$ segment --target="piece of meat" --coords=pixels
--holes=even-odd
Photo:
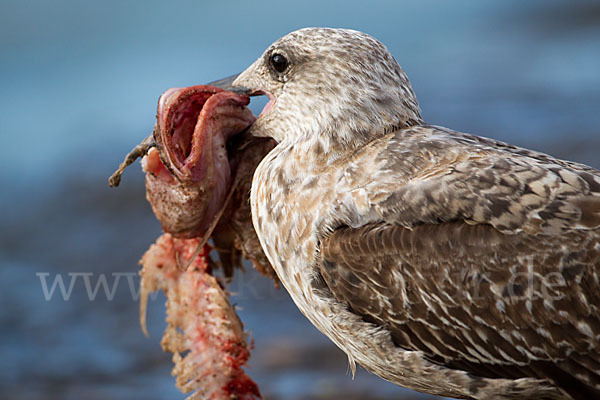
[[[236,166],[236,175],[237,183],[230,200],[211,236],[216,249],[219,254],[219,259],[227,279],[232,276],[234,269],[242,266],[241,257],[249,260],[258,271],[274,280],[278,286],[277,278],[263,251],[252,223],[249,197],[254,170],[267,153],[274,148],[275,142],[271,139],[261,139],[240,137],[240,141],[232,146],[232,158],[231,163]]]
[[[111,186],[118,186],[123,169],[140,157],[146,176],[147,197],[165,232],[142,258],[141,323],[145,334],[145,312],[148,293],[161,289],[167,294],[167,327],[162,342],[163,349],[172,352],[177,385],[185,393],[195,391],[189,399],[234,399],[247,400],[261,398],[258,388],[242,369],[250,355],[242,324],[229,301],[223,284],[212,274],[214,266],[221,266],[228,281],[236,269],[242,269],[242,257],[250,260],[256,269],[276,280],[274,272],[264,254],[252,224],[249,199],[252,176],[258,164],[276,144],[271,140],[252,137],[242,132],[256,119],[246,107],[250,98],[209,86],[168,89],[159,100],[156,125],[153,134],[133,150],[109,180]],[[211,259],[212,247],[219,254],[218,261]],[[206,244],[211,237],[214,247]]]
[[[181,237],[194,237],[201,236],[206,232],[224,203],[233,181],[226,144],[232,136],[241,132],[256,119],[248,107],[249,97],[208,86],[169,89],[160,97],[157,113],[157,122],[153,134],[156,145],[156,155],[153,150],[146,157],[144,168],[146,174],[147,197],[155,214],[161,223],[165,231]]]
[[[225,399],[254,400],[261,397],[257,386],[242,369],[250,355],[242,324],[233,307],[228,300],[226,292],[212,274],[207,258],[210,250],[207,245],[194,260],[186,271],[181,268],[181,263],[189,261],[199,243],[199,239],[178,239],[167,233],[160,236],[144,255],[141,261],[143,267],[141,271],[141,323],[144,330],[147,300],[149,293],[160,289],[164,291],[167,297],[167,327],[161,343],[164,350],[173,353],[173,373],[176,377],[176,386],[185,393],[195,391],[188,399],[218,400]]]

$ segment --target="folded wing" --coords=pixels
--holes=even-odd
[[[487,378],[516,378],[531,377],[551,380],[575,398],[600,397],[600,281],[600,173],[590,168],[489,140],[431,127],[419,127],[390,135],[379,154],[368,162],[379,167],[368,182],[355,189],[352,198],[367,198],[363,223],[341,226],[321,240],[319,269],[333,296],[367,321],[385,328],[399,348],[421,352],[432,362]],[[346,176],[349,181],[370,168],[356,161]]]

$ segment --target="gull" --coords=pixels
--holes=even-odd
[[[357,363],[387,381],[426,393],[466,399],[581,399],[600,398],[600,170],[501,142],[424,123],[419,106],[406,74],[383,44],[365,33],[347,29],[307,28],[290,33],[275,42],[240,75],[221,81],[241,93],[269,96],[268,104],[249,130],[252,135],[273,138],[278,144],[260,163],[253,176],[250,198],[253,224],[266,256],[300,311],[347,355],[353,374]]]

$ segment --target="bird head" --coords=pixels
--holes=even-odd
[[[359,142],[361,137],[372,141],[372,136],[421,122],[420,110],[409,81],[404,72],[384,45],[369,35],[355,30],[323,28],[306,28],[291,33],[274,42],[261,56],[232,82],[233,87],[244,87],[250,95],[266,95],[270,100],[250,130],[254,135],[273,137],[277,142],[302,140],[316,135],[325,136],[342,145]]]

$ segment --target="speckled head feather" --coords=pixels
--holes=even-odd
[[[420,110],[409,81],[402,69],[383,44],[365,33],[346,29],[306,28],[288,34],[271,45],[262,56],[235,80],[233,84],[253,88],[259,88],[275,97],[276,101],[270,111],[260,118],[252,129],[256,134],[273,137],[278,141],[295,140],[299,137],[315,135],[328,136],[343,145],[356,145],[358,137],[363,136],[365,141],[372,140],[374,135],[421,122]],[[277,54],[282,55],[289,62],[284,71],[278,72],[272,65],[272,57]],[[381,127],[377,133],[373,127]]]
[[[406,76],[384,46],[366,34],[350,30],[310,28],[294,32],[277,41],[234,82],[277,100],[252,125],[253,134],[273,137],[280,143],[262,160],[253,177],[251,193],[252,218],[261,246],[281,281],[302,313],[348,355],[351,368],[356,361],[368,370],[396,384],[437,395],[473,399],[600,399],[600,170],[508,144],[425,124]]]

